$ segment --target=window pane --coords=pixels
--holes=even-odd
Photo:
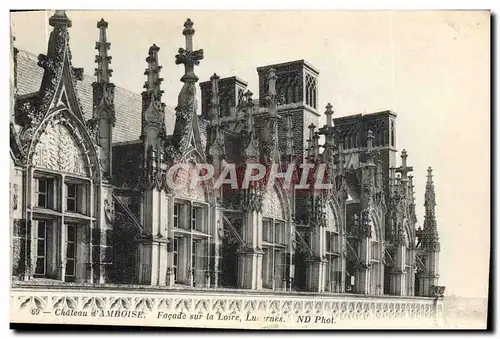
[[[76,239],[76,227],[73,225],[67,225],[67,237],[68,241],[75,241]]]
[[[38,226],[37,232],[37,238],[45,239],[46,223],[43,221],[39,221],[37,222]]]
[[[41,256],[41,257],[45,256],[45,241],[43,240],[38,240],[37,243],[37,256]]]
[[[77,188],[76,184],[67,184],[67,197],[71,197],[76,198],[77,192]]]
[[[74,276],[75,274],[75,264],[74,260],[67,260],[66,266],[66,270],[65,274],[68,276]]]
[[[39,207],[47,207],[46,201],[46,197],[45,194],[38,194],[38,198],[37,205]]]
[[[73,259],[75,256],[75,244],[73,243],[67,243],[67,258],[69,259]]]
[[[40,275],[44,275],[45,273],[45,258],[37,258],[35,272],[35,274]]]
[[[76,203],[74,199],[67,199],[67,209],[68,211],[72,211],[75,212],[76,210]]]
[[[47,193],[47,188],[48,184],[47,179],[40,178],[42,179],[38,179],[38,192],[41,193]]]

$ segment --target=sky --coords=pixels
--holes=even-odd
[[[235,75],[247,81],[252,92],[259,93],[256,67],[303,58],[320,70],[318,95],[320,108],[332,103],[336,117],[389,109],[397,113],[397,147],[408,151],[408,162],[414,169],[418,225],[423,223],[426,168],[433,166],[437,201],[436,212],[441,241],[440,266],[440,285],[447,285],[447,295],[487,297],[490,239],[490,12],[474,11],[324,11],[67,11],[73,25],[69,30],[74,67],[83,67],[86,74],[93,75],[94,68],[95,42],[98,38],[97,22],[102,18],[109,22],[108,39],[111,44],[113,82],[118,86],[140,94],[145,80],[144,72],[148,48],[154,43],[160,47],[159,61],[162,66],[164,101],[170,107],[176,107],[184,65],[174,65],[178,47],[184,47],[183,24],[188,16],[195,23],[194,47],[204,49],[204,58],[194,72],[205,82],[215,72],[222,77]],[[47,22],[52,12],[30,12],[11,14],[11,26],[16,48],[36,54],[46,53],[48,36],[51,29]]]

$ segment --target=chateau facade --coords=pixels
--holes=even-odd
[[[138,96],[111,83],[110,46],[106,36],[108,25],[103,19],[97,23],[96,66],[94,77],[72,66],[69,39],[70,20],[63,11],[57,11],[48,21],[52,28],[46,55],[35,57],[12,46],[10,137],[11,172],[10,181],[12,244],[12,274],[15,284],[94,284],[139,285],[172,288],[238,289],[437,297],[442,296],[444,288],[438,285],[440,245],[435,214],[435,198],[432,168],[428,168],[425,192],[425,214],[423,225],[418,223],[415,212],[413,179],[405,150],[398,154],[396,146],[396,113],[389,111],[335,118],[330,103],[323,112],[317,94],[319,71],[303,60],[259,67],[258,99],[254,98],[245,81],[235,76],[222,78],[216,75],[199,83],[194,71],[204,56],[203,51],[193,49],[194,24],[188,19],[184,25],[185,47],[180,49],[174,63],[184,65],[183,84],[175,111],[162,103],[160,48],[152,44],[146,57],[144,91]],[[217,189],[210,184],[168,186],[167,171],[181,162],[193,167],[208,163],[219,172],[229,163],[243,170],[256,163],[285,172],[293,164],[295,179],[290,188],[279,177],[273,185],[252,184],[248,188],[234,187],[228,183]],[[306,166],[315,174],[322,163],[325,171],[326,189],[299,188]],[[178,170],[174,179],[182,181],[186,173]],[[196,90],[201,90],[201,105],[196,100]],[[325,114],[327,123],[320,127],[320,117]]]

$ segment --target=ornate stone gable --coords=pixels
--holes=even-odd
[[[49,39],[47,55],[40,54],[38,58],[38,65],[44,69],[44,73],[40,88],[37,92],[24,96],[16,102],[15,113],[16,122],[22,127],[19,137],[22,151],[28,158],[32,155],[29,151],[37,132],[47,116],[57,109],[65,108],[72,112],[72,116],[84,125],[84,115],[76,91],[76,81],[82,79],[83,72],[82,68],[74,68],[71,63],[71,52],[69,46],[69,35],[68,28],[71,27],[71,22],[67,17],[64,11],[57,11],[49,20],[50,25],[54,27]]]
[[[66,126],[59,121],[52,120],[45,129],[40,137],[33,156],[33,165],[41,168],[84,176],[89,176],[87,159],[85,159],[84,152],[81,146],[73,136]]]

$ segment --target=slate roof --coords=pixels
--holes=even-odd
[[[141,95],[116,86],[115,91],[115,106],[116,122],[113,131],[113,142],[122,142],[138,140],[141,132],[141,120],[142,100]],[[37,56],[28,52],[20,50],[17,56],[17,85],[18,95],[23,95],[35,92],[39,90],[43,75],[43,69],[37,65],[38,60]],[[92,118],[92,84],[95,80],[95,76],[90,76],[85,74],[82,81],[77,81],[77,95],[80,101],[86,119]],[[167,106],[165,111],[166,119],[167,134],[172,134],[175,123],[175,112],[172,108]]]

